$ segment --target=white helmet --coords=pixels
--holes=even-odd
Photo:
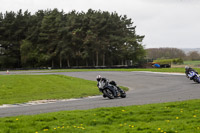
[[[185,66],[185,70],[188,70],[189,68],[189,66]]]
[[[97,75],[96,80],[99,81],[101,80],[101,75]]]

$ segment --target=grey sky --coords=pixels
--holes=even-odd
[[[73,9],[77,11],[82,11],[86,12],[90,8],[94,10],[99,10],[112,12],[116,11],[120,15],[127,15],[128,18],[131,18],[135,26],[137,26],[136,30],[137,34],[146,36],[142,44],[146,46],[144,48],[163,47],[191,48],[200,48],[200,0],[0,0],[0,12],[11,11],[17,11],[21,9],[24,11],[28,9],[32,14],[41,9],[50,9],[57,8],[61,11],[63,9],[66,13],[72,11]]]

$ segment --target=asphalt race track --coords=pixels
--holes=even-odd
[[[55,74],[60,74],[65,75],[82,78],[90,80],[94,80],[99,73],[103,77],[116,81],[118,85],[123,86],[129,87],[131,89],[127,93],[127,98],[109,99],[101,97],[103,96],[98,96],[87,98],[74,99],[63,101],[58,101],[51,103],[38,104],[32,105],[24,104],[16,105],[8,107],[0,107],[0,117],[14,116],[21,115],[27,115],[59,111],[64,110],[83,110],[101,107],[113,107],[122,106],[137,105],[154,103],[158,103],[175,101],[179,101],[193,99],[200,99],[200,84],[195,83],[192,81],[186,78],[184,74],[168,74],[148,72],[121,72],[68,72],[52,73]],[[43,74],[48,74],[47,72]]]

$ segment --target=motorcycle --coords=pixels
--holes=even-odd
[[[117,86],[116,82],[114,81],[109,82],[108,80],[104,79],[97,82],[99,83],[97,85],[99,89],[99,91],[103,93],[103,97],[105,98],[108,97],[110,99],[119,98],[117,97],[125,98],[126,96],[126,95],[125,91],[121,89],[121,88]]]
[[[187,75],[190,80],[192,80],[197,83],[200,83],[200,77],[196,72],[192,71],[190,71],[188,75]]]

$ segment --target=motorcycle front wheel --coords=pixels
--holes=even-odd
[[[114,95],[112,91],[108,89],[104,89],[103,92],[104,96],[105,95],[110,99],[114,99]]]
[[[118,87],[117,87],[120,94],[121,99],[122,98],[126,98],[126,92],[120,88]]]
[[[198,77],[194,77],[193,80],[195,83],[199,83],[199,81]]]
[[[124,91],[120,91],[120,97],[122,98],[126,98],[126,93]]]

